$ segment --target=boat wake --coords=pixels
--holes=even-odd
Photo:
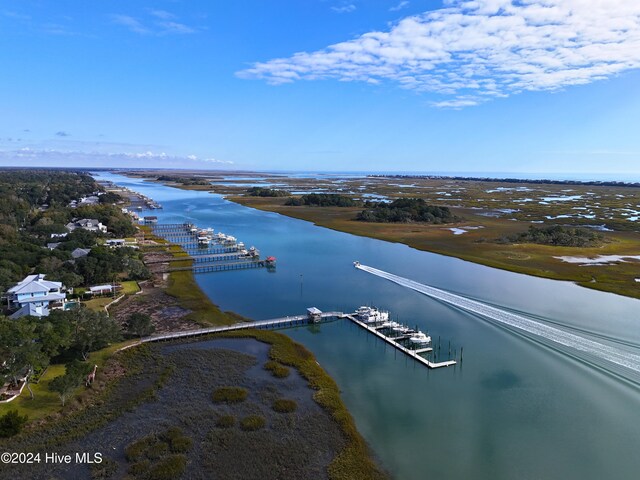
[[[591,340],[582,336],[553,327],[512,312],[433,287],[371,267],[360,264],[356,262],[355,267],[362,270],[451,305],[476,314],[504,325],[545,339],[553,343],[573,349],[640,373],[640,356],[618,348]]]

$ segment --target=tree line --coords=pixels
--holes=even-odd
[[[440,224],[460,221],[460,218],[453,215],[449,208],[431,205],[427,204],[424,199],[418,198],[401,198],[389,203],[378,202],[373,204],[372,208],[368,208],[359,213],[356,218],[358,221],[388,223],[405,223],[414,222]]]
[[[579,228],[565,227],[558,225],[541,228],[531,225],[527,231],[514,235],[503,237],[499,239],[499,243],[532,243],[546,245],[570,247],[589,247],[598,246],[602,244],[605,238],[603,234],[584,228]]]

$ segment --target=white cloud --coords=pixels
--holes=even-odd
[[[407,0],[403,0],[398,3],[398,4],[394,6],[389,8],[389,11],[399,11],[409,6],[410,2]]]
[[[331,9],[336,12],[339,13],[350,13],[356,10],[356,6],[353,4],[344,4],[346,5],[338,6],[332,6]]]
[[[274,85],[300,80],[337,79],[343,81],[361,81],[373,83],[392,81],[407,89],[438,93],[450,98],[433,105],[458,108],[525,91],[552,90],[609,78],[622,72],[640,67],[640,0],[445,0],[444,8],[405,18],[396,23],[387,31],[374,31],[314,52],[298,52],[289,57],[255,63],[252,67],[237,73],[240,78],[262,78]]]
[[[126,166],[149,167],[195,167],[199,165],[210,164],[230,165],[234,162],[227,160],[219,160],[212,158],[201,158],[195,155],[175,155],[151,150],[139,152],[109,152],[94,150],[86,151],[49,148],[36,148],[24,147],[19,149],[7,150],[0,150],[0,164],[14,166],[39,165],[51,164],[61,166],[76,166],[81,165],[96,166]]]

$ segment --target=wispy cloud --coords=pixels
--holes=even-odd
[[[356,10],[356,6],[353,4],[342,4],[344,5],[336,6],[332,6],[331,8],[334,12],[341,13],[350,13]]]
[[[156,151],[126,152],[82,151],[46,148],[42,149],[24,147],[24,148],[0,151],[0,164],[16,166],[25,165],[43,165],[52,164],[61,166],[94,165],[105,166],[172,167],[192,167],[217,165],[221,166],[234,164],[228,160],[222,160],[208,157],[202,158],[195,155],[175,155]]]
[[[434,106],[457,108],[478,104],[497,97],[504,97],[524,91],[555,90],[609,78],[627,70],[640,68],[640,1],[632,0],[444,0],[444,8],[405,18],[396,23],[388,31],[374,31],[314,52],[301,52],[288,57],[259,62],[237,74],[240,78],[261,78],[274,85],[302,80],[334,79],[375,83],[392,80],[403,88],[442,94],[445,98]]]
[[[116,14],[110,16],[113,23],[126,27],[130,31],[142,35],[158,35],[181,34],[191,34],[196,33],[198,29],[177,21],[177,17],[172,13],[162,10],[150,10],[147,18],[143,20],[129,15]]]
[[[165,20],[169,20],[174,19],[177,17],[175,15],[169,12],[162,10],[158,10],[152,9],[148,12],[152,15],[160,19]]]
[[[3,11],[2,14],[3,16],[17,20],[21,20],[26,21],[31,20],[31,16],[24,14],[12,11]]]
[[[402,10],[403,9],[409,6],[410,2],[408,0],[404,0],[402,1],[401,1],[396,5],[392,7],[389,8],[389,11],[393,11],[393,12]]]
[[[139,21],[135,18],[131,16],[119,14],[115,14],[110,16],[114,23],[125,27],[131,32],[144,35],[151,34],[151,30],[146,27]]]

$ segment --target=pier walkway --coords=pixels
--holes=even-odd
[[[196,337],[216,333],[252,329],[274,329],[289,328],[302,325],[309,323],[308,315],[304,315],[290,316],[260,321],[239,323],[227,326],[214,327],[176,332],[151,336],[141,339],[141,343],[146,343],[172,340],[176,339]],[[321,315],[322,319],[334,318],[342,318],[344,314],[341,312],[323,312]]]

